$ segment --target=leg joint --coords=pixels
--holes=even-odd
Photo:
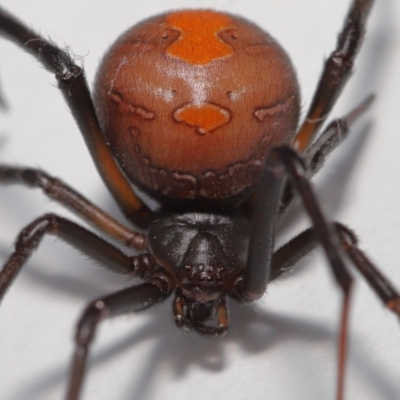
[[[46,233],[54,234],[56,232],[58,223],[56,215],[52,214],[47,214],[43,216],[38,218],[31,223],[23,229],[17,239],[15,246],[16,252],[25,254],[29,254],[39,245],[40,241]]]
[[[349,251],[357,247],[358,243],[358,239],[354,232],[344,225],[340,223],[336,222],[335,221],[334,226],[340,239],[342,243],[342,245],[345,251]]]
[[[107,317],[108,309],[104,301],[100,300],[96,300],[88,305],[80,319],[78,325],[75,338],[76,343],[81,346],[87,347],[90,343],[93,340],[96,328],[99,322]]]

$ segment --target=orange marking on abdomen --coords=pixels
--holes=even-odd
[[[230,118],[230,114],[227,110],[212,104],[205,104],[199,105],[189,104],[180,108],[174,112],[174,117],[176,121],[185,123],[191,126],[197,127],[197,133],[204,134],[229,122]]]
[[[167,24],[180,31],[180,35],[178,39],[167,48],[166,53],[181,59],[192,64],[206,64],[216,59],[226,57],[233,53],[232,47],[222,41],[217,35],[220,32],[231,27],[232,21],[229,16],[209,10],[186,10],[173,13],[168,16],[166,20]]]

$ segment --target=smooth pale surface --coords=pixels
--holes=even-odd
[[[102,326],[93,350],[92,364],[85,389],[84,400],[205,399],[333,399],[335,376],[335,339],[340,297],[321,256],[315,255],[306,262],[303,272],[269,287],[265,298],[252,307],[232,307],[230,332],[222,339],[203,340],[194,334],[183,335],[173,326],[170,303],[143,314],[119,318]],[[368,117],[353,130],[354,135],[328,164],[318,180],[318,191],[327,214],[353,227],[361,238],[362,247],[400,287],[400,250],[398,244],[400,229],[399,140],[400,68],[400,4],[395,0],[377,1],[370,20],[368,37],[358,60],[354,77],[333,112],[335,116],[343,114],[374,90],[379,96]],[[0,308],[0,397],[9,400],[51,400],[63,398],[66,371],[72,349],[73,326],[84,305],[91,299],[120,288],[130,283],[98,268],[70,249],[51,238],[46,241],[12,288]],[[303,111],[308,106],[323,60],[331,52],[350,0],[190,1],[149,1],[139,7],[131,1],[119,1],[117,10],[111,1],[28,1],[2,0],[2,5],[60,44],[70,46],[74,53],[83,57],[90,83],[94,81],[95,68],[106,48],[123,29],[145,17],[174,8],[191,7],[213,7],[242,15],[265,27],[288,51],[297,69],[302,92]],[[0,79],[12,108],[11,114],[0,115],[0,162],[39,166],[69,183],[116,216],[120,216],[96,173],[79,133],[57,90],[52,87],[54,79],[13,44],[0,40]],[[346,399],[400,399],[400,353],[398,320],[382,307],[362,279],[358,279],[354,295],[351,323],[351,347]],[[9,252],[16,233],[34,217],[50,210],[69,215],[36,191],[8,187],[0,190],[0,257]],[[305,219],[287,233],[288,238],[309,222]],[[363,141],[367,121],[374,121],[368,134]]]

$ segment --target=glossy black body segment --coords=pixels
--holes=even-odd
[[[197,301],[207,302],[218,299],[229,289],[237,275],[246,268],[246,259],[248,252],[248,248],[250,225],[244,216],[234,209],[229,209],[224,212],[218,213],[203,212],[171,213],[162,214],[150,224],[148,233],[149,249],[158,264],[167,270],[179,284],[184,295]]]

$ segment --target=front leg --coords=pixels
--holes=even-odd
[[[312,221],[316,238],[323,248],[335,279],[343,293],[343,301],[339,334],[337,400],[342,400],[344,391],[345,362],[347,351],[347,335],[349,315],[350,297],[353,280],[342,258],[340,250],[340,241],[332,224],[328,223],[322,212],[311,186],[308,172],[305,162],[298,153],[288,146],[283,146],[271,150],[264,169],[264,173],[259,185],[252,223],[252,229],[250,239],[247,266],[243,279],[238,281],[235,290],[244,301],[253,301],[260,298],[264,294],[270,275],[276,221],[276,217],[286,176],[290,178],[292,184],[299,195],[308,214]]]

